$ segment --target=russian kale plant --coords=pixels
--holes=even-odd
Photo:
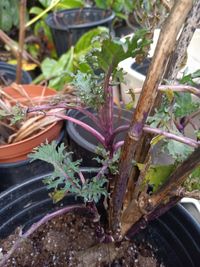
[[[54,213],[46,215],[42,220],[35,224],[17,240],[10,252],[4,256],[0,264],[2,266],[22,241],[31,234],[43,223],[58,215],[72,210],[77,207],[90,210],[98,222],[101,214],[98,214],[97,204],[100,200],[105,206],[108,223],[102,230],[101,247],[107,251],[110,245],[108,259],[104,259],[105,263],[112,258],[112,242],[121,242],[131,237],[152,220],[158,217],[172,207],[184,196],[194,196],[200,199],[199,190],[200,168],[200,154],[199,125],[194,125],[193,117],[199,114],[200,102],[193,102],[190,94],[200,97],[200,91],[191,85],[179,84],[172,84],[172,78],[179,68],[172,62],[179,51],[177,62],[183,58],[188,44],[183,47],[183,51],[178,50],[179,45],[185,38],[185,32],[192,36],[193,27],[188,21],[195,11],[200,8],[200,4],[189,0],[182,0],[175,4],[161,31],[156,50],[147,74],[139,100],[129,125],[125,124],[115,128],[114,121],[113,85],[123,80],[123,71],[117,68],[119,62],[128,57],[146,56],[149,45],[148,31],[141,30],[123,41],[114,38],[106,34],[98,37],[100,46],[91,50],[81,63],[78,71],[73,76],[73,82],[78,98],[76,103],[61,102],[29,108],[26,112],[42,112],[49,116],[48,110],[54,108],[61,108],[78,110],[91,119],[103,132],[98,132],[95,127],[91,127],[85,123],[67,115],[56,113],[52,116],[72,122],[82,127],[94,136],[100,145],[97,149],[97,154],[102,157],[96,160],[102,165],[94,177],[90,180],[86,179],[81,171],[79,160],[74,162],[71,159],[71,153],[66,150],[63,144],[56,150],[56,143],[44,144],[36,149],[30,156],[32,160],[39,159],[51,163],[54,167],[52,174],[44,181],[50,191],[51,196],[55,202],[60,201],[69,193],[81,198],[82,202],[76,205],[66,207]],[[160,149],[160,153],[167,153],[171,161],[169,165],[155,164],[152,157],[154,149]],[[183,134],[188,123],[192,125],[196,138],[187,137]],[[92,258],[96,249],[99,248],[99,244],[86,251],[84,255]],[[115,137],[123,131],[127,131],[125,140],[116,142]],[[177,42],[176,39],[185,21],[184,27]],[[168,84],[160,85],[164,79]],[[190,11],[190,16],[186,19]]]

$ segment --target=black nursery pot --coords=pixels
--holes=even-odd
[[[81,159],[81,166],[100,167],[96,160],[93,159],[97,157],[97,155],[95,152],[98,145],[98,142],[95,137],[80,126],[74,123],[68,121],[66,125],[66,129],[68,137],[68,141],[70,148],[73,152],[72,156],[74,160]],[[119,110],[116,106],[114,109],[114,126],[115,128],[123,124],[129,124],[132,116],[132,112],[124,109]],[[72,117],[85,123],[93,127],[102,134],[102,129],[95,125],[87,116],[80,112],[75,110],[69,110],[68,116]],[[125,136],[125,131],[116,136],[115,141],[119,141],[123,140]]]
[[[110,10],[106,10],[92,7],[93,8],[86,8],[78,9],[80,8],[65,10],[63,10],[49,14],[46,20],[47,25],[50,27],[58,56],[62,55],[64,53],[73,45],[75,45],[79,38],[86,32],[94,28],[99,26],[103,26],[108,27],[111,31],[112,21],[116,15]]]
[[[11,83],[15,81],[16,77],[16,66],[3,62],[0,61],[0,84],[2,83],[6,85],[7,86],[11,84]],[[19,83],[24,84],[28,84],[32,82],[32,79],[28,72],[24,71],[22,71],[22,75],[21,82]]]
[[[46,162],[39,160],[32,161],[32,163],[30,159],[25,160],[11,163],[0,163],[0,192],[1,192],[9,188],[14,185],[20,184],[20,183],[37,176],[43,175],[52,171],[53,171],[53,166],[50,164]],[[64,137],[64,130],[63,130],[56,141],[59,146],[60,143]]]
[[[135,62],[131,65],[131,68],[136,71],[146,76],[149,66],[151,62],[151,58],[145,58],[143,62],[139,64]]]
[[[198,223],[185,208],[178,204],[170,210],[160,217],[149,224],[148,227],[132,238],[137,242],[145,241],[145,243],[149,243],[153,247],[155,254],[160,261],[163,262],[165,267],[199,267],[200,259],[200,226]]]
[[[31,224],[35,222],[41,218],[46,214],[54,211],[64,205],[68,205],[77,204],[77,200],[80,204],[81,200],[74,197],[74,195],[70,194],[61,202],[54,204],[51,198],[49,197],[47,187],[43,182],[44,179],[48,177],[50,173],[43,175],[39,175],[33,178],[29,179],[19,184],[12,187],[5,191],[0,194],[0,239],[4,238],[11,234],[18,226],[24,226],[26,230]],[[97,169],[82,168],[81,170],[84,175],[84,177],[90,179],[97,173]]]
[[[165,267],[199,267],[200,253],[200,227],[187,211],[182,206],[178,205],[162,216],[158,219],[152,222],[148,227],[132,238],[137,242],[141,241],[148,242],[153,248],[158,257],[165,265]],[[40,219],[47,213],[52,212],[65,205],[71,205],[77,203],[77,201],[71,193],[66,197],[64,201],[53,205],[51,198],[50,200],[46,187],[42,181],[46,176],[39,176],[35,179],[31,179],[12,188],[0,194],[0,239],[7,237],[10,234],[19,226],[24,226],[23,230],[27,230],[32,224]],[[97,170],[93,170],[85,168],[81,170],[88,179],[93,177]]]

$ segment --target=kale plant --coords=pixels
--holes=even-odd
[[[102,133],[98,132],[95,128],[69,116],[57,113],[53,115],[59,118],[68,120],[79,125],[92,134],[102,146],[98,153],[103,157],[97,161],[102,165],[93,179],[87,181],[79,169],[79,161],[71,162],[70,153],[65,151],[64,144],[57,148],[54,142],[50,145],[42,145],[30,156],[34,159],[42,159],[54,165],[54,172],[45,182],[51,191],[51,195],[56,202],[70,192],[83,198],[85,204],[78,204],[79,208],[90,211],[94,216],[95,222],[101,227],[96,203],[103,196],[103,203],[106,214],[107,220],[103,227],[101,239],[97,245],[89,248],[84,255],[96,255],[98,248],[102,249],[104,255],[109,254],[108,264],[110,259],[110,252],[116,249],[114,242],[118,245],[135,234],[149,222],[161,215],[172,207],[184,196],[194,196],[200,199],[198,182],[192,185],[191,180],[199,180],[200,153],[199,128],[194,130],[198,133],[196,139],[184,136],[182,132],[183,116],[191,118],[193,112],[199,112],[199,107],[191,105],[190,98],[185,99],[175,93],[190,93],[200,96],[198,89],[187,85],[171,85],[158,86],[162,82],[167,67],[174,68],[170,63],[169,57],[181,53],[185,53],[184,49],[174,51],[174,47],[183,39],[188,40],[187,36],[188,32],[184,27],[194,27],[187,22],[183,28],[183,35],[176,41],[188,14],[191,8],[186,1],[175,1],[174,7],[163,27],[157,47],[145,80],[137,106],[133,113],[130,125],[121,125],[117,128],[114,127],[113,114],[113,89],[112,85],[116,77],[121,77],[121,71],[117,71],[117,66],[120,61],[130,56],[145,55],[149,42],[146,38],[147,31],[143,30],[135,34],[133,38],[126,38],[125,42],[105,35],[99,39],[101,45],[96,49],[92,50],[81,66],[83,73],[77,72],[73,81],[79,97],[79,102],[69,104],[64,101],[53,106],[55,108],[63,107],[80,111],[91,119],[95,125],[101,127]],[[152,164],[152,146],[163,140],[168,140],[186,145],[192,150],[188,156],[168,166],[158,166]],[[26,234],[21,236],[19,243],[43,223],[59,213],[48,214],[31,228]],[[44,110],[47,115],[53,116],[47,112],[53,105],[43,105],[38,107],[30,107],[26,112],[34,112]],[[158,91],[165,92],[168,98],[162,107],[157,103],[160,98]],[[115,142],[116,135],[124,130],[128,131],[124,141]],[[15,243],[14,247],[0,262],[1,267],[19,245]],[[177,144],[173,143],[169,149],[185,155],[185,151],[181,148],[177,149]],[[75,209],[77,205],[60,209],[59,214]]]

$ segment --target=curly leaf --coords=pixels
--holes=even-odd
[[[94,178],[89,180],[82,184],[77,174],[80,173],[79,165],[80,161],[71,162],[70,153],[65,151],[65,147],[62,143],[58,148],[55,140],[50,144],[46,143],[35,149],[33,153],[28,156],[33,160],[39,159],[47,162],[53,165],[54,169],[50,176],[43,181],[47,186],[47,188],[51,190],[50,195],[53,199],[54,202],[58,202],[68,193],[72,193],[83,198],[84,202],[93,201],[97,202],[103,194],[106,197],[107,193],[105,186],[104,186],[107,181],[103,176],[99,179]]]
[[[105,73],[106,72],[112,67],[112,71],[114,70],[121,61],[129,57],[134,57],[138,54],[142,54],[146,53],[145,48],[149,45],[150,41],[146,39],[147,30],[142,29],[136,32],[133,37],[126,37],[125,42],[119,39],[115,38],[108,37],[103,39],[102,43],[101,48],[100,50],[96,50],[91,53],[93,57],[95,57],[97,61],[98,68],[102,69]]]

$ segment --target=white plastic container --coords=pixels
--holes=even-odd
[[[120,86],[122,101],[126,104],[132,101],[130,94],[128,94],[129,89],[141,88],[145,79],[145,76],[133,69],[131,67],[135,61],[133,58],[128,58],[125,60],[120,62],[119,64],[119,68],[122,68],[126,73],[125,78],[126,84],[122,83]],[[194,35],[188,48],[188,57],[187,62],[185,68],[180,71],[180,76],[187,67],[187,73],[191,73],[199,69],[200,69],[200,55],[199,51],[200,47],[200,29],[196,30]],[[153,43],[152,43],[149,55],[149,57],[152,57],[154,52],[159,35],[160,30],[156,29],[154,33]],[[136,106],[138,98],[139,98],[139,93],[135,95],[135,99],[134,106]]]
[[[200,223],[200,201],[193,198],[190,198],[186,197],[188,198],[183,198],[181,201],[181,203],[184,207],[185,208],[189,211],[196,220]]]

